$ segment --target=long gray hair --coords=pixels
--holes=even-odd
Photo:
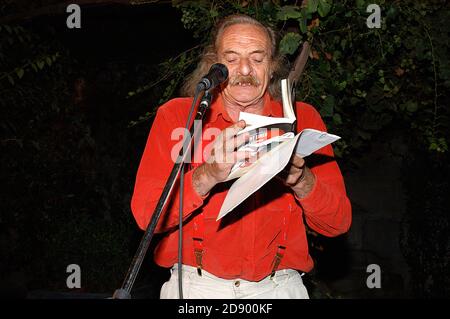
[[[264,25],[255,19],[249,16],[241,14],[237,14],[226,17],[217,23],[212,35],[213,43],[208,44],[204,49],[197,67],[186,79],[181,89],[181,94],[184,96],[193,96],[197,85],[201,79],[209,70],[212,64],[216,63],[218,59],[217,54],[218,41],[226,28],[233,25],[240,24],[249,24],[257,26],[265,30],[271,43],[271,68],[272,77],[268,86],[270,95],[275,99],[280,100],[280,80],[287,75],[286,59],[278,53],[277,38],[273,29]]]

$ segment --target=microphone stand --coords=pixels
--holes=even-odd
[[[190,127],[189,136],[184,136],[184,143],[170,174],[154,211],[151,219],[144,234],[123,282],[122,286],[114,292],[112,299],[131,299],[131,291],[151,241],[157,224],[171,194],[178,175],[185,161],[186,157],[190,152],[190,148],[193,140],[198,133],[201,133],[201,126],[193,124],[198,120],[202,121],[208,108],[209,108],[212,100],[212,96],[207,89],[199,105],[196,116]],[[197,91],[191,107],[191,111],[193,110],[199,91]]]

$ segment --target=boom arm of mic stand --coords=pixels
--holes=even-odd
[[[190,128],[190,132],[189,136],[184,136],[184,140],[183,147],[180,152],[169,176],[155,209],[151,219],[143,236],[125,278],[121,288],[117,289],[114,293],[112,299],[131,299],[131,289],[138,274],[154,233],[157,224],[161,216],[161,214],[172,192],[177,177],[186,158],[187,154],[189,154],[192,141],[198,134],[202,126],[194,125],[195,121],[199,120],[203,121],[204,116],[211,103],[212,95],[207,91],[206,91],[201,101],[195,118]]]

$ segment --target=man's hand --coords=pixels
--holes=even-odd
[[[196,168],[193,174],[193,186],[195,190],[199,195],[204,196],[217,184],[225,180],[230,173],[231,169],[236,162],[241,160],[248,159],[250,155],[246,152],[238,151],[235,150],[247,141],[249,136],[248,134],[242,134],[237,137],[237,133],[247,126],[245,122],[241,120],[235,124],[223,130],[220,135],[217,136],[213,144],[211,156],[200,166]]]
[[[312,189],[316,180],[314,175],[305,164],[305,160],[302,158],[294,154],[291,158],[290,162],[284,170],[276,176],[283,181],[285,185],[291,187],[298,197],[301,198],[305,197]]]

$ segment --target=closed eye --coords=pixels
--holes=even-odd
[[[264,60],[265,56],[266,55],[258,52],[251,55],[253,56],[251,57],[253,62],[258,63],[262,63]]]

